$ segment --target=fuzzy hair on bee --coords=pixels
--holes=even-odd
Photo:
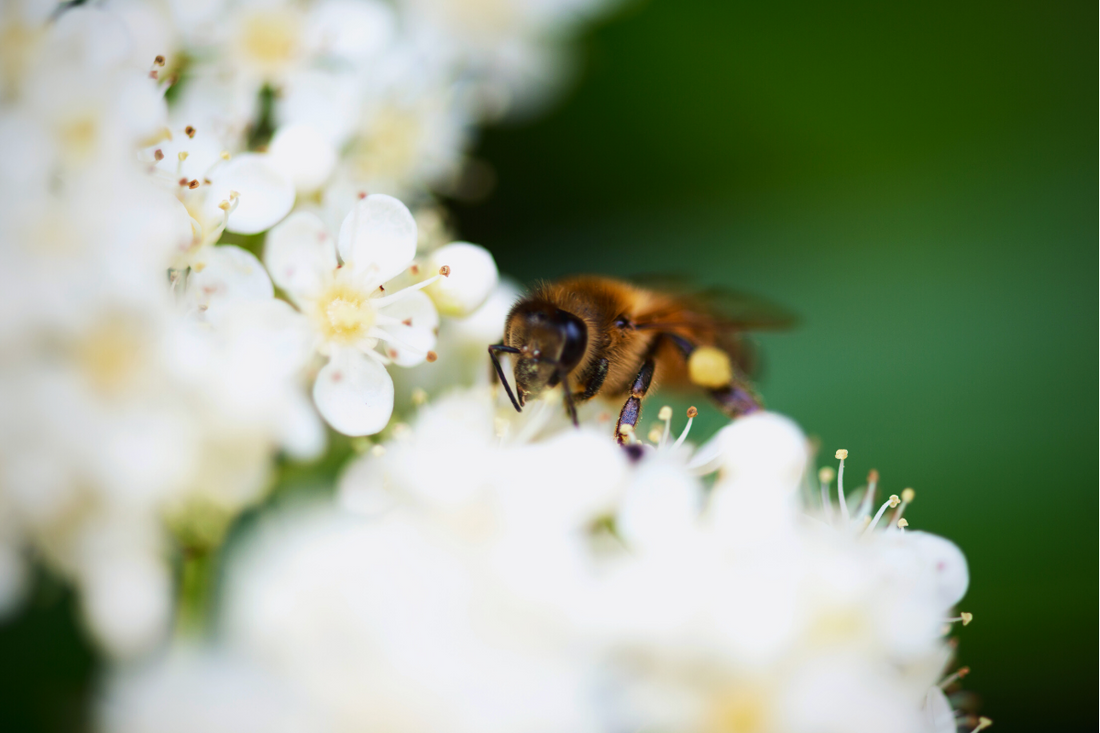
[[[700,295],[681,294],[600,276],[578,276],[538,284],[516,302],[506,319],[502,343],[488,346],[496,373],[517,410],[546,390],[562,384],[565,407],[576,424],[576,405],[598,395],[624,401],[614,435],[623,444],[641,418],[642,400],[658,379],[673,386],[703,388],[723,411],[732,417],[760,409],[763,404],[746,377],[752,371],[751,354],[740,334],[747,330],[788,325],[790,317],[772,306],[739,296],[727,299],[724,307]],[[513,356],[514,395],[497,356],[504,352]]]

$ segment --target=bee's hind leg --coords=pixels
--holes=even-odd
[[[721,410],[728,416],[732,418],[751,413],[763,409],[762,401],[751,390],[732,382],[729,386],[707,390],[710,396]]]
[[[636,427],[641,415],[641,403],[651,384],[655,368],[655,359],[652,351],[646,358],[631,388],[631,395],[626,401],[621,411],[616,427],[616,439],[619,444],[626,444],[626,437],[623,431],[624,426],[629,426],[627,432],[631,431]]]

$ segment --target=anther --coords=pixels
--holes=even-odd
[[[871,522],[864,531],[864,535],[871,533],[875,528],[888,507],[895,507],[900,503],[900,499],[895,495],[891,495],[888,500],[881,505]]]
[[[231,155],[229,151],[220,151],[222,152],[218,156],[223,160],[227,161],[231,159]]]
[[[198,188],[200,184],[198,180],[196,179],[192,179],[188,184],[188,188],[193,190],[194,189]]]
[[[180,151],[177,156],[179,162],[185,161],[189,155],[187,151]]]
[[[850,515],[847,505],[843,485],[844,467],[844,461],[848,455],[848,451],[844,449],[838,449],[835,455],[840,461],[837,477],[837,490],[842,522],[846,527],[849,523]]]
[[[910,503],[914,500],[915,496],[915,491],[911,488],[907,488],[903,490],[901,496],[901,500],[905,503]]]
[[[365,192],[360,192],[358,193],[358,197],[361,201],[362,200],[366,198],[368,194]]]
[[[973,614],[968,612],[961,612],[959,616],[951,618],[946,619],[947,622],[950,623],[961,621],[963,626],[967,626],[973,619]]]
[[[958,680],[962,679],[970,673],[970,668],[965,666],[960,668],[955,672],[948,676],[937,685],[942,689],[945,689]]]
[[[904,518],[900,518],[897,523],[897,527],[901,530],[904,530],[908,525],[908,521]]]
[[[673,412],[671,407],[667,405],[660,408],[658,415],[658,419],[664,421],[670,420],[672,418]]]
[[[439,270],[439,274],[445,277],[449,277],[451,272],[451,268],[446,265],[442,265]]]
[[[165,66],[166,60],[163,55],[157,55],[154,60],[154,65],[162,67]]]
[[[835,454],[835,458],[842,460],[846,459],[848,456],[848,451],[845,449],[838,449]]]
[[[869,484],[874,484],[878,482],[880,477],[879,472],[875,469],[871,469],[868,474],[868,480],[867,478]]]
[[[698,415],[698,411],[696,407],[690,406],[686,412],[688,419],[684,429],[675,442],[673,448],[679,448],[684,442],[691,428],[694,418]]]
[[[188,125],[183,129],[188,138],[192,138],[196,135],[196,130],[192,125]]]
[[[413,404],[419,406],[425,404],[428,399],[428,394],[424,389],[417,387],[411,392],[411,400]]]
[[[228,212],[230,208],[230,201],[224,200],[218,204],[218,208],[223,211]]]
[[[836,473],[832,467],[827,466],[821,468],[818,473],[818,477],[821,484],[829,484],[834,480]]]
[[[149,78],[154,79],[152,80],[157,80],[159,75],[157,70],[153,70],[149,71],[148,74]]]
[[[160,149],[156,149],[154,152],[154,159],[157,161],[161,161],[164,157],[164,152]]]
[[[977,733],[982,730],[989,727],[993,724],[991,719],[983,716],[979,718],[978,725],[972,729],[971,733]]]
[[[428,351],[426,355],[426,360],[431,363],[437,361],[438,355],[433,351]]]
[[[654,444],[659,445],[661,441],[663,435],[663,431],[660,427],[654,426],[650,431],[647,436],[649,441]]]
[[[384,445],[380,444],[374,444],[370,450],[370,454],[374,457],[379,457],[385,454],[386,450]]]
[[[410,266],[410,270],[411,274],[415,275],[419,275],[420,269],[418,264],[414,263]]]
[[[410,327],[412,326],[412,319],[411,317],[401,321],[402,325],[404,325]]]

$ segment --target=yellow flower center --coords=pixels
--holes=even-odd
[[[380,177],[390,179],[400,179],[409,175],[419,158],[419,151],[422,132],[422,125],[414,113],[391,108],[387,108],[379,112],[362,136],[361,142],[352,149],[352,159],[360,175],[366,178]]]
[[[365,337],[375,321],[375,312],[366,294],[343,283],[335,282],[317,301],[316,316],[319,328],[326,341],[352,345]]]
[[[299,35],[300,21],[296,13],[290,10],[265,9],[263,12],[251,12],[243,19],[240,42],[240,47],[247,61],[267,73],[275,73],[285,68],[299,55],[301,44]]]

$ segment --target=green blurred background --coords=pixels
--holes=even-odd
[[[977,619],[961,633],[960,662],[973,667],[965,686],[980,693],[998,731],[1097,730],[1092,624],[1098,565],[1089,560],[1094,471],[1092,405],[1096,404],[1092,266],[1096,265],[1096,4],[1059,3],[737,3],[666,0],[630,4],[584,36],[581,76],[569,96],[547,116],[529,125],[489,130],[476,153],[496,170],[496,191],[478,206],[453,203],[460,234],[493,250],[503,270],[523,280],[582,271],[623,275],[667,271],[768,296],[798,311],[803,321],[795,331],[761,337],[766,365],[760,384],[770,406],[796,418],[830,452],[847,447],[855,476],[877,467],[889,493],[913,485],[919,496],[907,514],[912,526],[943,534],[959,542],[971,562],[971,589],[961,606]],[[73,599],[55,580],[41,579],[30,611],[0,629],[0,730],[81,730],[96,666],[74,623]],[[718,425],[716,412],[703,411],[704,429]]]
[[[497,169],[498,187],[487,203],[458,209],[461,234],[492,249],[502,269],[523,280],[581,271],[620,274],[671,271],[754,292],[793,307],[803,318],[798,330],[760,338],[767,363],[761,386],[770,406],[794,417],[828,449],[847,448],[855,476],[877,467],[889,492],[913,485],[918,498],[907,514],[912,525],[956,539],[971,561],[971,588],[961,607],[977,620],[960,633],[960,661],[973,667],[965,686],[980,693],[998,731],[1097,730],[1097,638],[1092,634],[1099,568],[1091,556],[1095,442],[1097,295],[1097,5],[1093,3],[759,3],[668,0],[634,4],[584,38],[585,72],[567,101],[533,125],[490,131],[478,152]]]

